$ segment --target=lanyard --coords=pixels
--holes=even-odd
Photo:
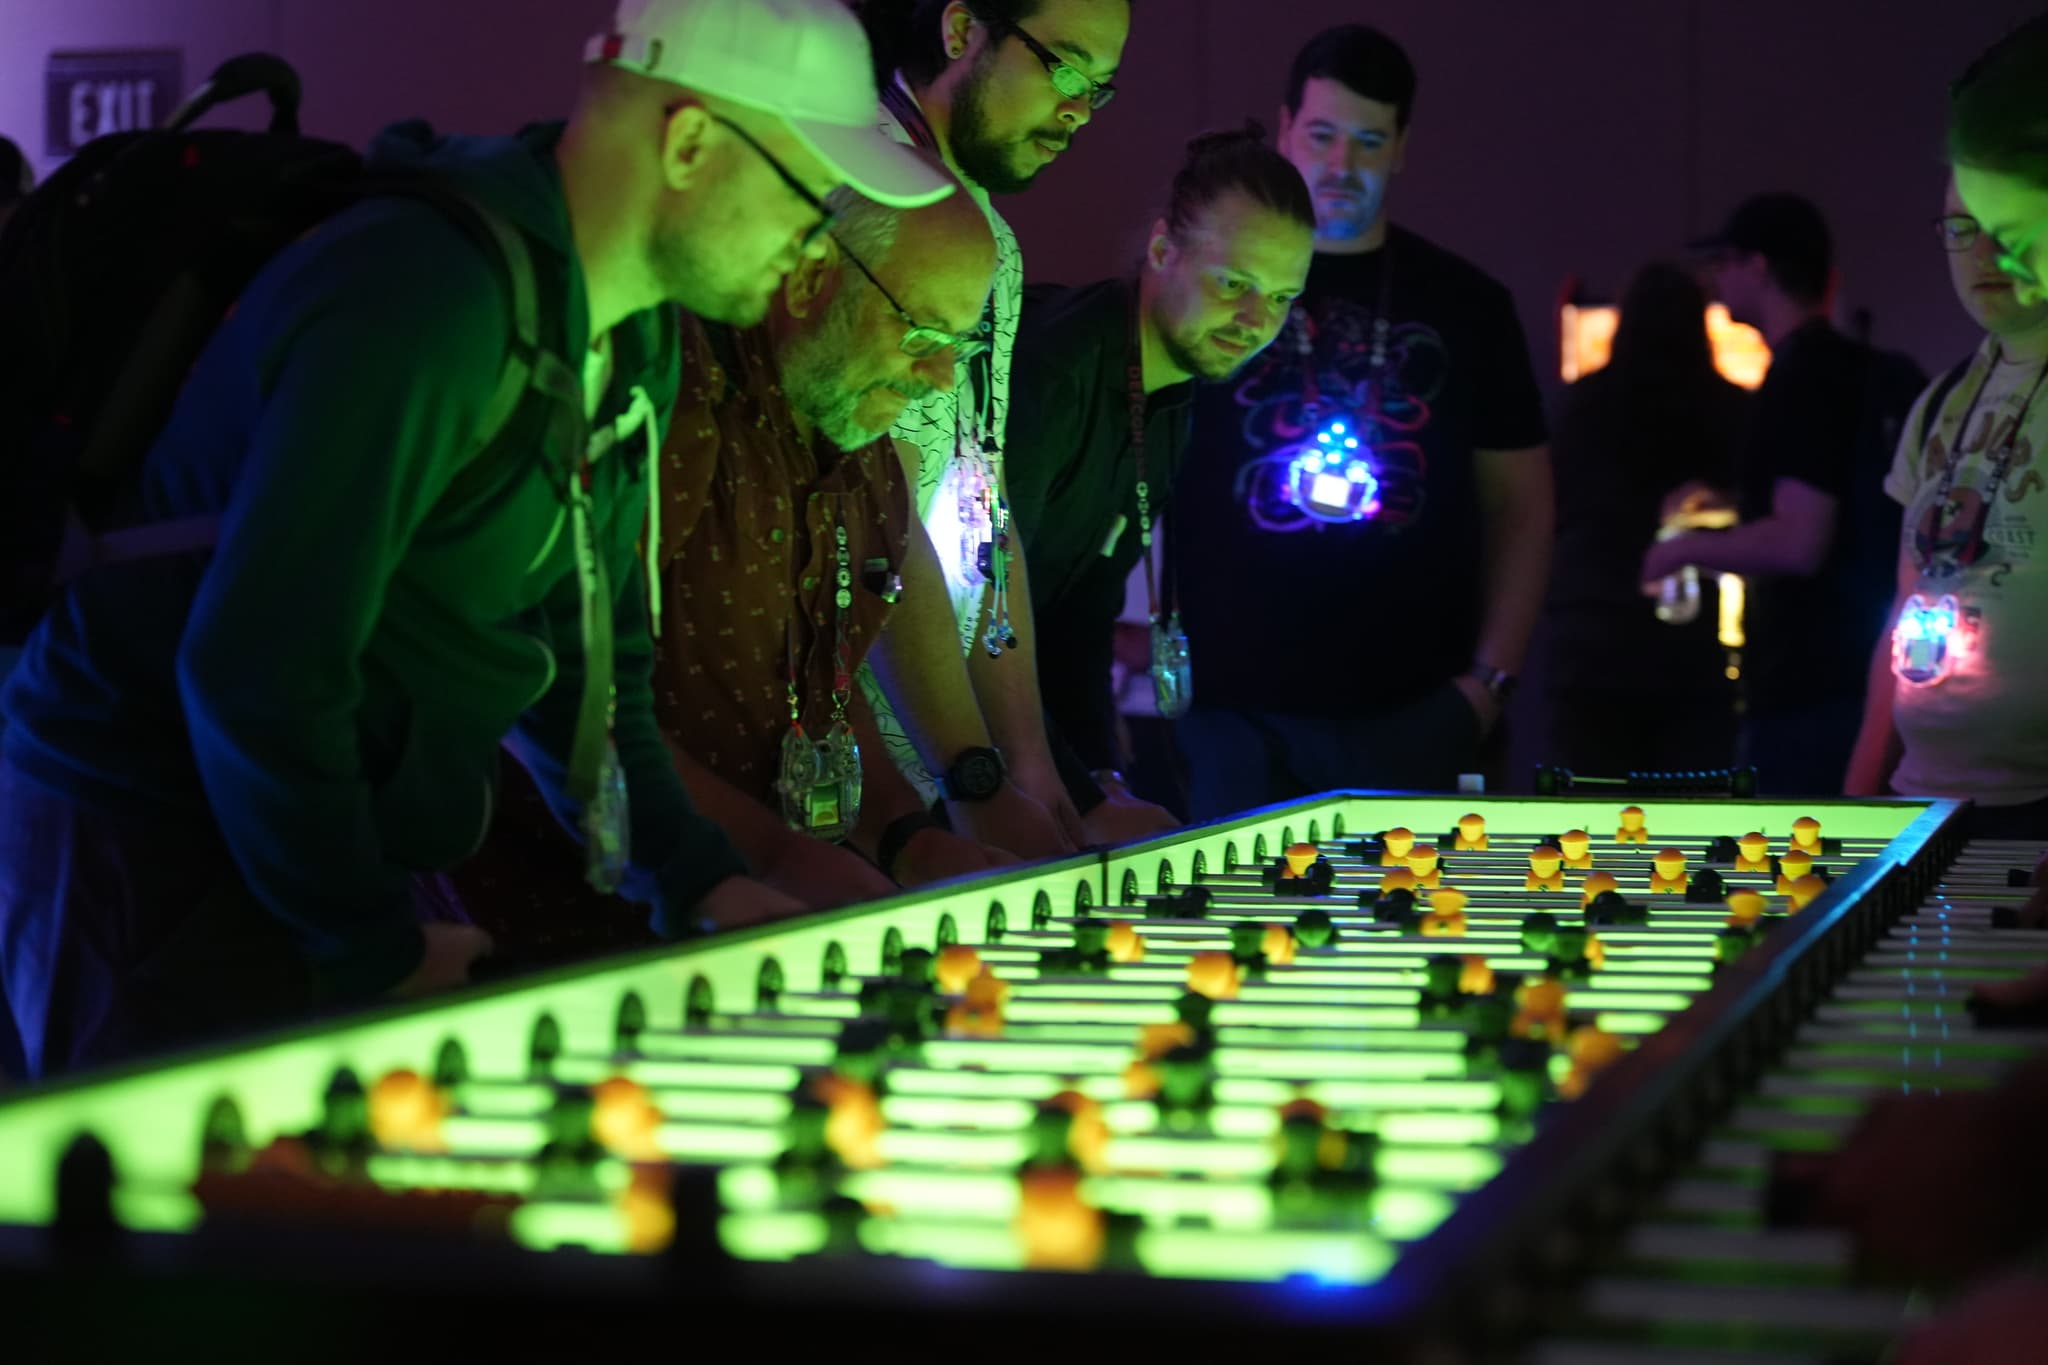
[[[836,727],[843,721],[851,696],[853,674],[848,645],[848,620],[852,603],[852,571],[849,533],[843,519],[834,519],[833,616],[834,679],[831,725]],[[787,696],[792,730],[801,736],[803,710],[799,666],[800,651],[797,643],[796,618],[806,610],[800,601],[788,627],[787,663],[788,667]]]
[[[1149,619],[1155,626],[1162,621],[1161,601],[1153,552],[1155,522],[1152,512],[1146,457],[1146,402],[1142,373],[1141,334],[1142,323],[1134,304],[1127,372],[1127,405],[1131,444],[1135,465],[1139,539],[1147,589]],[[1175,579],[1173,613],[1178,616],[1178,583]]]
[[[2003,360],[2002,347],[1995,346],[1982,380],[1972,393],[1956,432],[1936,495],[1937,504],[1946,502],[1953,488],[1962,460],[1971,422],[1992,377]],[[1984,494],[1987,504],[1993,499],[2009,470],[2015,446],[2035,400],[2048,376],[2048,363],[2044,363],[2035,378],[2005,440],[1994,448],[1990,447],[1987,432],[1987,446],[1991,459],[1991,477]]]

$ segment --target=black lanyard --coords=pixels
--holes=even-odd
[[[1143,382],[1140,307],[1134,302],[1127,372],[1127,402],[1131,444],[1135,465],[1139,538],[1147,588],[1149,621],[1157,626],[1162,619],[1160,595],[1153,552],[1154,530],[1146,457],[1146,398]],[[1178,614],[1178,583],[1175,579],[1173,613]]]

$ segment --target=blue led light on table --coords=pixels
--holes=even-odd
[[[1303,513],[1322,522],[1340,523],[1367,520],[1380,512],[1379,481],[1372,467],[1370,447],[1362,443],[1360,430],[1352,419],[1341,417],[1331,420],[1310,442],[1304,442],[1289,464],[1286,488],[1290,502]]]

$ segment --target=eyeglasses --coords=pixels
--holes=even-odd
[[[960,335],[939,327],[919,323],[866,265],[835,236],[840,252],[880,293],[907,330],[900,343],[900,349],[906,354],[919,359],[928,358],[950,348],[957,361],[971,360],[991,349],[986,320],[975,335]]]
[[[1117,91],[1113,82],[1098,82],[1067,62],[1014,21],[1000,14],[992,13],[981,16],[991,27],[1003,30],[1016,36],[1045,66],[1055,89],[1067,100],[1086,100],[1092,110],[1099,111],[1114,99]]]
[[[1931,225],[1944,250],[1951,253],[1959,253],[1970,249],[1981,235],[1981,227],[1975,218],[1967,214],[1949,214],[1934,219]]]
[[[805,186],[769,150],[737,123],[713,112],[709,116],[713,121],[734,133],[763,159],[792,192],[819,214],[819,219],[802,237],[800,247],[807,250],[829,231],[837,219],[837,213]],[[672,115],[678,106],[672,106],[668,112]]]

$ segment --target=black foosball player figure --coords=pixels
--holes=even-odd
[[[1413,890],[1403,887],[1383,888],[1361,892],[1359,896],[1359,910],[1371,915],[1374,925],[1390,925],[1406,934],[1420,921]]]
[[[1294,936],[1301,945],[1310,949],[1320,949],[1334,946],[1339,937],[1339,932],[1329,912],[1321,909],[1309,909],[1301,913],[1295,921]]]
[[[1278,896],[1321,896],[1329,894],[1335,878],[1335,870],[1329,859],[1321,854],[1313,843],[1297,843],[1289,847],[1281,857],[1274,860],[1262,873],[1264,884]]]
[[[1206,917],[1213,898],[1210,888],[1191,885],[1176,892],[1146,897],[1143,906],[1148,917],[1166,919],[1200,919]]]

